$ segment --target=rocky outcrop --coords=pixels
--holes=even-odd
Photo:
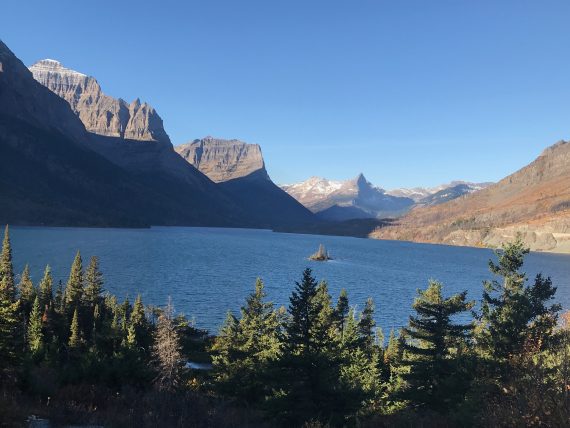
[[[95,78],[79,72],[66,68],[58,61],[50,59],[45,59],[35,63],[29,68],[36,80],[68,102],[72,109],[79,117],[88,131],[100,135],[138,141],[152,141],[170,144],[170,140],[163,127],[162,119],[151,106],[137,99],[130,103],[104,94],[99,84]]]
[[[175,149],[180,156],[210,178],[212,180],[216,182],[222,182],[238,178],[245,177],[255,172],[261,172],[268,179],[260,146],[256,144],[250,144],[237,140],[232,140],[216,139],[209,136],[202,139],[197,139],[191,142],[175,147]]]
[[[250,144],[237,140],[228,140],[205,137],[177,147],[177,151],[184,160],[198,169],[218,184],[221,189],[225,191],[236,205],[247,212],[258,227],[275,228],[310,224],[315,222],[315,218],[310,211],[272,182],[267,173],[260,146],[256,144]]]
[[[497,183],[479,191],[436,206],[416,208],[390,226],[384,227],[372,233],[372,237],[383,239],[396,239],[457,245],[497,246],[502,242],[510,241],[519,233],[532,250],[570,252],[569,238],[570,216],[570,143],[562,141],[545,150],[535,161]]]

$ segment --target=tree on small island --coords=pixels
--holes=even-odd
[[[327,261],[332,259],[329,254],[327,250],[325,248],[323,244],[320,244],[317,252],[313,254],[309,257],[309,260],[318,261]]]

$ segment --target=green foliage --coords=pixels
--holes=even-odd
[[[365,306],[362,312],[361,317],[358,323],[358,327],[360,338],[362,342],[362,346],[368,355],[372,355],[376,338],[375,331],[376,324],[374,320],[374,303],[372,299],[368,298],[365,304]]]
[[[35,298],[37,293],[35,289],[32,281],[30,275],[29,269],[29,265],[26,264],[17,287],[19,292],[20,304],[20,310],[26,315],[30,312]]]
[[[291,294],[288,311],[268,302],[262,281],[257,279],[254,291],[248,296],[237,317],[230,313],[216,338],[208,338],[183,316],[174,316],[171,301],[165,309],[145,307],[139,294],[132,305],[127,298],[121,304],[113,294],[102,295],[104,285],[97,258],[91,258],[84,276],[80,253],[75,257],[65,292],[60,282],[53,297],[53,281],[48,265],[36,293],[27,266],[15,288],[9,233],[6,229],[0,261],[0,368],[2,377],[20,381],[1,384],[12,385],[7,397],[19,387],[37,399],[69,385],[89,385],[89,391],[102,386],[113,391],[143,391],[157,385],[156,393],[168,409],[169,398],[190,393],[203,398],[208,407],[220,397],[271,418],[270,425],[305,426],[565,426],[570,417],[570,315],[564,315],[562,326],[557,326],[558,305],[549,304],[556,290],[549,278],[538,275],[530,285],[521,270],[527,249],[519,242],[504,247],[490,267],[498,279],[486,283],[473,341],[471,337],[471,325],[456,323],[473,306],[464,293],[445,298],[440,283],[433,282],[417,295],[409,325],[398,333],[391,329],[385,349],[375,324],[374,302],[369,298],[360,313],[350,306],[346,290],[342,290],[334,308],[326,282],[318,282],[307,269]],[[183,365],[195,350],[203,362],[212,357],[213,370],[207,373],[184,369]],[[97,399],[88,408],[97,408]],[[37,385],[41,378],[46,386]]]
[[[28,332],[27,336],[28,340],[28,346],[33,356],[39,354],[43,347],[42,314],[40,307],[40,301],[39,296],[36,296],[29,317]]]
[[[51,274],[51,270],[50,265],[46,266],[42,280],[40,281],[38,294],[40,299],[40,306],[43,308],[51,303],[53,299],[53,280]]]
[[[402,395],[414,405],[445,413],[452,409],[462,401],[469,387],[469,376],[462,368],[461,352],[462,344],[469,340],[472,325],[455,324],[451,318],[471,309],[474,303],[466,300],[466,291],[444,299],[442,292],[442,284],[431,280],[426,291],[420,291],[412,307],[418,315],[410,317],[409,326],[404,330],[410,338],[405,342],[406,358],[405,364],[410,366],[410,372],[403,376],[407,383]]]
[[[12,252],[8,226],[6,226],[3,240],[2,251],[0,254],[0,299],[4,299],[7,301],[15,301],[16,295],[16,291],[14,281],[14,274],[12,260]]]
[[[88,307],[92,309],[101,302],[101,296],[103,292],[103,276],[99,269],[99,264],[97,256],[92,256],[85,274],[85,286],[83,296],[84,304]]]
[[[0,256],[0,370],[5,371],[9,371],[16,363],[19,359],[18,350],[18,333],[19,321],[18,317],[19,303],[16,299],[16,292],[14,284],[14,278],[12,260],[12,253],[8,226],[6,226],[5,231],[2,249]]]
[[[68,308],[73,309],[78,307],[82,298],[84,290],[84,285],[82,259],[79,251],[78,251],[73,262],[65,290],[65,303]]]
[[[79,349],[82,343],[82,339],[81,332],[79,326],[79,322],[78,309],[76,308],[73,313],[73,316],[70,328],[70,335],[68,344],[69,344],[70,349],[75,350]]]
[[[212,346],[214,371],[214,378],[220,391],[226,395],[234,397],[249,403],[263,402],[271,392],[268,387],[267,373],[270,365],[278,356],[280,352],[279,332],[281,327],[279,317],[271,302],[265,302],[265,296],[264,285],[261,279],[257,279],[254,292],[246,300],[246,304],[241,309],[241,316],[239,320],[229,312],[219,336],[215,340]]]
[[[529,251],[520,239],[515,242],[504,246],[502,251],[496,251],[498,262],[489,261],[490,271],[502,280],[485,281],[481,312],[477,329],[477,341],[480,352],[489,362],[488,366],[500,376],[508,376],[512,359],[524,352],[525,345],[531,340],[537,343],[544,343],[557,323],[557,313],[560,309],[559,305],[547,306],[547,302],[553,298],[556,291],[550,279],[539,274],[531,286],[526,285],[526,274],[520,271],[524,262],[524,257]]]

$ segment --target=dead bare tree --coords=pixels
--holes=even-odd
[[[180,383],[181,373],[183,365],[179,335],[176,329],[173,316],[174,310],[170,297],[169,297],[167,306],[158,318],[157,327],[153,349],[157,372],[155,380],[155,384],[159,390],[168,391],[172,391],[176,389]]]

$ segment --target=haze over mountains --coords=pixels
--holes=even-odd
[[[458,181],[432,188],[397,189],[389,191],[373,185],[361,174],[352,180],[340,181],[329,180],[324,178],[312,177],[303,182],[290,185],[283,185],[282,188],[314,212],[322,219],[340,221],[353,219],[376,218],[392,218],[400,216],[408,211],[413,207],[419,205],[436,205],[461,196],[484,188],[488,183],[477,184]]]

